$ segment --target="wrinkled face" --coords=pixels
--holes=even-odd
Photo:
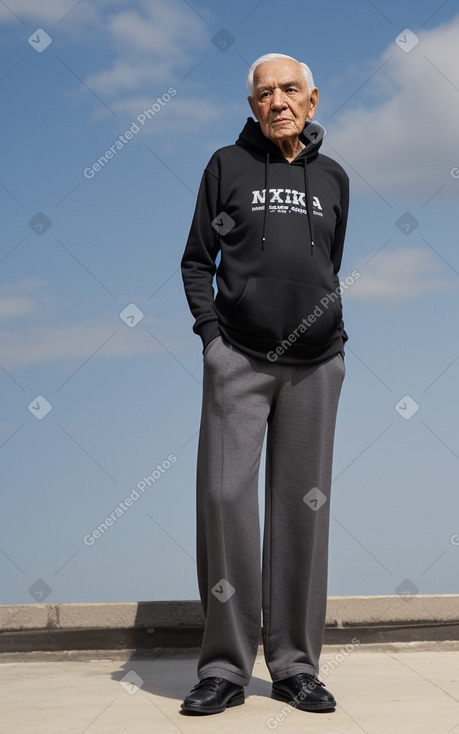
[[[289,138],[296,138],[303,130],[306,120],[314,117],[318,102],[318,88],[309,91],[300,65],[296,60],[282,58],[260,64],[255,70],[253,96],[248,98],[251,109],[260,124],[263,134],[273,142],[277,144]]]

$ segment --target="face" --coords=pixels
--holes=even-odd
[[[249,103],[253,113],[260,124],[263,134],[277,145],[289,138],[296,139],[302,131],[307,119],[313,119],[318,103],[318,91],[316,87],[309,91],[299,62],[294,60],[281,58],[273,61],[263,63],[255,69],[253,96],[248,98]]]

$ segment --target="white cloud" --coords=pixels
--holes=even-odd
[[[123,358],[162,350],[157,342],[141,330],[132,329],[126,326],[121,319],[88,319],[75,323],[69,322],[62,318],[56,304],[47,291],[49,284],[44,281],[30,279],[0,287],[0,336],[1,350],[0,365],[7,370],[48,362],[79,360],[83,362],[101,347],[95,356]],[[146,316],[143,325],[155,329]],[[116,330],[116,335],[109,339]]]
[[[93,357],[111,357],[124,358],[157,351],[161,349],[148,334],[142,334],[143,338],[132,338],[132,331],[120,319],[119,324],[112,322],[102,322],[86,321],[73,324],[69,323],[29,325],[16,330],[0,330],[0,339],[2,343],[2,367],[9,369],[27,367],[41,363],[73,361],[77,360],[83,362],[95,352],[100,349]],[[117,328],[117,332],[110,340],[109,338]]]
[[[188,73],[201,61],[211,46],[207,25],[199,13],[182,0],[137,0],[133,3],[127,3],[123,0],[98,0],[97,4],[85,2],[77,3],[73,0],[50,0],[40,3],[35,0],[11,0],[8,6],[0,2],[0,23],[7,24],[29,21],[43,27],[53,38],[55,25],[60,36],[66,35],[83,47],[102,45],[104,52],[101,68],[87,74],[84,80],[88,87],[98,94],[114,108],[133,95],[151,95],[153,99],[164,92]]]
[[[49,303],[49,299],[45,291],[46,283],[39,279],[24,279],[15,284],[2,284],[0,288],[0,321],[10,321],[20,317],[43,311]]]
[[[108,19],[104,28],[104,33],[117,56],[110,67],[88,75],[85,81],[93,89],[102,95],[114,95],[126,91],[139,90],[147,86],[156,94],[163,85],[170,86],[176,79],[178,73],[183,76],[204,56],[203,50],[209,43],[206,26],[196,13],[184,3],[173,0],[157,0],[153,3],[143,0],[137,8],[114,13]]]
[[[113,15],[109,23],[109,29],[118,46],[122,50],[129,48],[137,53],[144,52],[157,55],[163,58],[174,58],[177,54],[179,58],[186,53],[186,49],[200,43],[205,37],[203,22],[193,10],[184,3],[176,0],[157,0],[153,3],[147,0],[140,3],[140,9],[123,11]]]
[[[164,131],[173,132],[179,132],[186,127],[187,132],[202,130],[203,125],[208,125],[226,115],[233,105],[227,105],[224,109],[221,104],[213,103],[212,101],[203,99],[198,103],[193,97],[182,98],[179,91],[178,93],[159,109],[151,119],[147,119],[141,129],[142,133],[156,134]],[[143,95],[116,102],[110,106],[122,118],[133,121],[145,110],[155,104],[156,98]]]
[[[124,120],[134,120],[141,111],[150,106],[172,86],[178,89],[181,79],[198,64],[209,50],[210,43],[208,27],[200,15],[181,0],[137,0],[128,10],[123,0],[100,0],[96,7],[92,7],[90,16],[69,14],[70,22],[59,26],[59,32],[80,35],[80,43],[95,42],[103,43],[105,50],[102,67],[87,74],[84,80],[88,87],[96,93]],[[184,130],[183,125],[190,132],[202,129],[203,124],[212,123],[229,111],[201,94],[199,99],[193,97],[181,98],[181,93],[166,107],[141,129],[149,134]],[[58,22],[72,6],[73,0],[52,0],[47,8],[47,14],[41,17],[32,0],[18,0],[18,7],[24,17]],[[94,107],[93,122],[105,117],[110,113],[99,105]]]
[[[17,24],[18,19],[23,22],[33,20],[43,25],[48,24],[53,26],[61,22],[65,22],[67,18],[71,19],[71,23],[79,23],[86,21],[95,16],[93,10],[88,3],[84,2],[76,6],[76,0],[47,0],[43,2],[37,2],[37,0],[11,0],[6,3],[0,3],[0,23],[12,23]]]
[[[338,153],[358,174],[349,169],[354,193],[375,195],[368,183],[392,204],[399,196],[429,198],[444,184],[448,184],[440,194],[457,198],[458,182],[450,177],[451,168],[459,166],[457,123],[459,116],[459,65],[457,61],[459,30],[459,15],[447,23],[429,31],[415,31],[421,40],[409,53],[402,52],[394,42],[375,63],[375,70],[388,58],[392,57],[365,89],[371,88],[372,98],[379,93],[381,101],[371,107],[356,103],[357,96],[350,100],[343,109],[328,125],[327,144],[333,147],[331,155]]]
[[[36,305],[30,298],[24,297],[14,297],[8,298],[0,297],[0,320],[4,319],[4,320],[13,318],[19,316],[27,315],[34,312],[36,309]]]
[[[122,91],[128,91],[137,90],[141,83],[149,80],[153,80],[156,69],[150,62],[133,62],[122,59],[118,59],[113,62],[111,68],[91,74],[86,77],[86,82],[90,88],[106,95],[112,95]],[[164,70],[160,75],[164,75]]]
[[[374,255],[366,258],[365,262],[357,263],[355,268],[361,275],[345,293],[345,299],[371,301],[409,301],[427,294],[455,289],[456,284],[445,276],[445,267],[435,260],[435,256],[429,251],[420,247],[405,247],[394,250],[384,249]]]

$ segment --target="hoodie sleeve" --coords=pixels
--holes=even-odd
[[[349,178],[342,168],[341,170],[341,178],[340,182],[341,196],[340,207],[341,205],[341,213],[336,225],[333,245],[331,254],[331,258],[333,263],[335,276],[339,272],[341,265],[345,235],[347,224],[349,204]]]
[[[219,182],[215,175],[206,169],[202,177],[193,218],[186,246],[181,262],[181,270],[186,296],[191,312],[195,319],[193,331],[201,337],[204,349],[209,342],[220,334],[218,318],[214,308],[214,295],[213,280],[216,270],[215,262],[220,248],[218,232],[212,227],[212,222],[219,212],[218,205],[218,194]]]

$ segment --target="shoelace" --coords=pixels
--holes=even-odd
[[[209,690],[218,691],[218,685],[222,682],[223,678],[213,677],[206,677],[200,681],[194,686],[193,690],[204,688],[208,688]]]
[[[312,682],[316,685],[318,685],[324,687],[326,685],[315,676],[310,674],[302,673],[301,673],[297,675],[297,677],[301,683],[305,682],[307,687],[311,687],[311,682]]]

